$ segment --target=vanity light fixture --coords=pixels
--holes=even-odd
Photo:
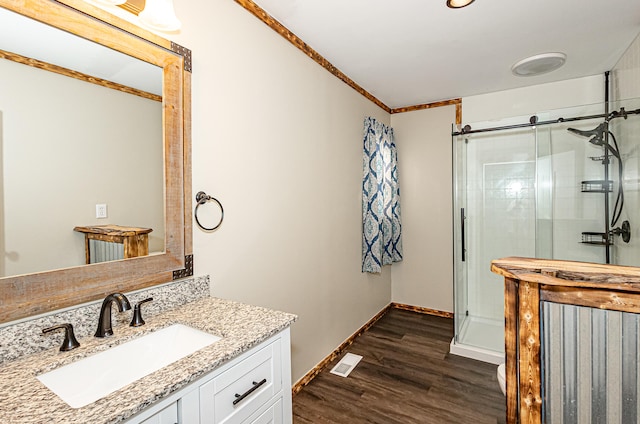
[[[139,15],[141,25],[153,30],[162,31],[176,31],[181,27],[181,23],[176,16],[172,0],[146,0],[144,8]]]
[[[467,6],[474,2],[474,0],[447,0],[446,4],[449,8],[456,9],[462,8]]]
[[[105,5],[114,6],[120,5],[125,3],[127,1],[125,0],[91,0],[94,1],[96,3]]]
[[[177,17],[174,10],[173,0],[84,0],[95,5],[96,5],[114,14],[119,15],[123,10],[132,14],[133,18],[125,18],[138,26],[160,32],[170,32],[177,31],[181,26],[181,22]]]

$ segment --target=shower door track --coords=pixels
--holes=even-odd
[[[640,109],[629,111],[622,109],[619,111],[615,111],[610,113],[591,115],[582,116],[570,118],[563,118],[561,117],[554,120],[538,121],[536,114],[530,117],[529,123],[516,124],[482,129],[473,130],[468,124],[460,131],[452,132],[452,136],[466,135],[471,134],[505,130],[511,129],[531,127],[547,125],[568,122],[572,122],[591,119],[604,118],[608,121],[615,118],[623,117],[626,119],[628,115],[640,115]]]

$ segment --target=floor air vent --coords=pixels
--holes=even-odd
[[[344,377],[347,377],[350,373],[360,361],[362,358],[362,356],[349,353],[347,353],[334,367],[330,372],[330,373]]]

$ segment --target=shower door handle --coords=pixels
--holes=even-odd
[[[466,260],[466,256],[465,235],[465,209],[461,208],[460,222],[461,226],[460,225],[461,231],[461,259],[464,263]]]

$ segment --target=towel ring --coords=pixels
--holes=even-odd
[[[196,200],[197,204],[194,211],[194,214],[197,225],[202,229],[206,231],[213,231],[217,229],[222,223],[224,218],[224,210],[222,204],[215,198],[206,194],[205,192],[201,191],[196,194]],[[208,202],[208,201],[212,201],[216,203],[219,207],[221,211],[221,215],[220,220],[217,225],[211,228],[206,227],[201,224],[198,218],[198,208],[202,205]]]

